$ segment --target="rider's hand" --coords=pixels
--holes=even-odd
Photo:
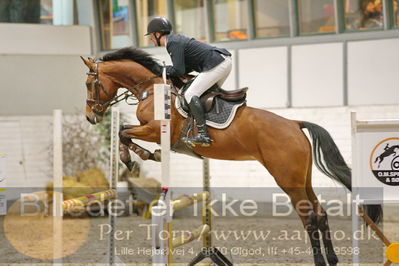
[[[172,75],[171,74],[173,67],[174,66],[169,65],[167,66],[166,67],[166,74],[167,78],[171,78],[169,77],[174,76]]]

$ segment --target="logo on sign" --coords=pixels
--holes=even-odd
[[[378,143],[373,150],[370,157],[370,167],[375,177],[381,182],[387,185],[395,186],[399,186],[399,138],[388,138]]]

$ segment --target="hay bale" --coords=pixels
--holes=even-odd
[[[63,194],[64,200],[68,200],[71,199],[90,194],[94,193],[94,189],[87,185],[83,183],[74,181],[72,180],[63,180]]]
[[[64,176],[63,179],[63,188],[62,188],[64,200],[72,199],[78,197],[94,193],[94,190],[90,187],[84,183],[78,182],[76,177],[68,176]],[[46,187],[46,189],[48,196],[48,198],[51,202],[53,195],[53,182],[49,182]]]
[[[72,176],[63,176],[63,194],[64,200],[72,199],[94,193],[103,191],[109,189],[109,183],[105,176],[102,170],[98,168],[91,168],[91,169],[77,173],[76,177]],[[51,201],[53,194],[53,182],[47,183],[46,190],[49,198]]]
[[[101,169],[97,168],[92,168],[86,171],[78,172],[76,175],[79,182],[84,184],[92,188],[96,191],[101,191],[105,190],[109,188],[109,183],[105,176],[104,172]]]

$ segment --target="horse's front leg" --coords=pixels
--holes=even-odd
[[[149,142],[160,143],[160,122],[155,120],[153,120],[143,125],[129,125],[123,126],[123,130],[120,133],[121,136],[126,138],[133,139],[137,139]]]
[[[128,146],[123,143],[121,138],[120,140],[119,149],[120,159],[126,166],[131,172],[136,164],[136,162],[131,160],[131,158]]]
[[[141,159],[145,160],[149,160],[160,161],[160,150],[157,150],[153,153],[137,144],[132,141],[132,137],[129,133],[133,128],[142,127],[140,126],[127,125],[125,126],[121,126],[119,133],[120,140],[121,142],[120,149],[121,159],[130,170],[131,164],[132,166],[131,159],[129,152],[129,149],[136,153]]]

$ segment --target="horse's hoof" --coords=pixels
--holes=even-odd
[[[161,162],[161,150],[157,149],[159,150],[155,150],[153,155],[154,157],[154,161]]]
[[[155,150],[153,154],[152,152],[148,158],[150,160],[156,161],[157,162],[161,162],[161,150],[157,149],[159,150]]]
[[[136,162],[132,161],[129,162],[125,164],[129,171],[131,172],[136,164]]]
[[[339,261],[337,256],[335,255],[337,254],[328,254],[327,257],[328,264],[331,266],[333,266],[337,265]]]
[[[150,158],[151,154],[149,151],[142,151],[144,152],[139,152],[137,153],[142,160],[148,160]]]
[[[314,264],[317,266],[327,266],[326,262],[323,255],[320,253],[315,255],[314,256]]]

